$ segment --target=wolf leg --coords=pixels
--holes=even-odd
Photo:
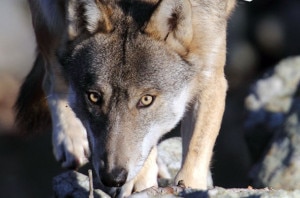
[[[67,94],[69,88],[65,80],[62,76],[59,68],[60,64],[54,61],[49,64],[52,67],[47,67],[47,71],[46,76],[44,82],[44,89],[46,93],[48,105],[51,113],[52,123],[52,136],[53,148],[54,154],[56,159],[62,163],[62,167],[69,168],[77,168],[87,163],[89,154],[89,148],[86,130],[69,105],[68,101]]]
[[[215,141],[219,131],[224,110],[227,85],[227,82],[222,74],[219,78],[215,78],[206,84],[207,86],[202,90],[197,100],[192,109],[186,115],[182,122],[182,127],[181,131],[183,140],[183,158],[182,167],[175,179],[176,185],[181,180],[183,180],[185,185],[189,187],[201,189],[207,189],[207,180],[210,162]]]

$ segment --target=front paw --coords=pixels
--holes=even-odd
[[[90,153],[89,147],[86,130],[78,119],[64,121],[63,123],[59,123],[53,130],[53,148],[55,157],[57,161],[61,162],[63,168],[76,169],[82,166],[87,163]]]

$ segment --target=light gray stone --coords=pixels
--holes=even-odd
[[[71,198],[69,197],[76,198],[88,198],[90,193],[89,184],[89,177],[85,175],[75,171],[68,171],[56,176],[53,180],[53,187],[54,197],[57,198]],[[94,198],[110,198],[110,196],[106,194],[106,193],[99,189],[94,189],[93,192]]]
[[[169,174],[169,179],[171,179],[175,177],[177,173],[181,166],[182,158],[182,142],[180,137],[173,137],[175,138],[170,138],[163,141],[158,145],[158,161],[160,169],[160,171],[162,171],[161,169],[165,169],[166,167]],[[168,174],[164,173],[165,177],[166,176]]]
[[[289,114],[285,122],[282,127],[278,130],[273,139],[270,147],[266,153],[262,161],[258,163],[252,174],[254,181],[253,185],[257,187],[261,187],[266,186],[271,187],[277,189],[300,189],[300,121],[300,108],[295,107]],[[294,101],[299,104],[300,100]]]
[[[145,189],[144,191],[132,194],[129,198],[150,198],[154,197],[169,198],[177,197],[196,198],[241,198],[239,197],[247,198],[251,198],[255,197],[266,198],[280,197],[289,198],[295,198],[300,197],[300,190],[289,191],[279,190],[272,190],[267,188],[261,189],[225,189],[220,187],[216,187],[212,189],[205,191],[200,191],[196,189],[186,188],[179,186],[171,186],[173,187],[159,188],[153,188]],[[89,195],[88,189],[89,183],[88,185],[89,178],[86,176],[77,172],[70,171],[62,174],[54,178],[53,184],[54,188],[55,197],[62,198],[87,198]],[[94,197],[109,198],[109,196],[102,191],[97,188],[94,192]]]
[[[288,190],[300,188],[300,104],[299,86],[300,84],[300,57],[293,57],[284,60],[274,67],[273,71],[267,74],[268,76],[257,81],[245,101],[245,105],[248,112],[248,117],[246,123],[246,134],[250,148],[254,154],[260,161],[255,165],[250,174],[253,181],[253,186],[260,188],[263,187],[271,187],[277,189],[284,189]]]
[[[252,92],[246,97],[245,102],[246,108],[251,111],[258,111],[259,109],[263,109],[270,112],[280,112],[287,113],[289,110],[292,103],[292,97],[296,91],[300,80],[300,57],[292,57],[294,58],[289,58],[282,61],[277,65],[268,77],[258,80],[254,85]]]

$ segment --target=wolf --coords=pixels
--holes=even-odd
[[[226,56],[226,29],[228,18],[235,5],[235,0],[54,0],[29,0],[37,44],[37,58],[31,71],[26,78],[20,90],[16,105],[17,114],[16,121],[20,129],[25,132],[42,131],[52,128],[52,137],[54,153],[57,160],[61,162],[63,167],[78,168],[90,160],[97,176],[103,185],[113,188],[121,188],[121,196],[128,196],[134,191],[139,191],[157,185],[156,146],[160,139],[180,122],[183,145],[183,155],[182,166],[175,179],[175,184],[182,180],[186,186],[201,189],[207,189],[207,177],[215,141],[219,131],[224,109],[227,84],[224,74],[224,68]]]

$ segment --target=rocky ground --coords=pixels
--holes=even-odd
[[[261,189],[254,189],[250,187],[247,189],[227,189],[219,187],[215,187],[210,189],[206,191],[202,191],[195,189],[187,188],[181,185],[175,186],[156,188],[150,188],[145,190],[141,192],[137,192],[131,195],[130,198],[146,198],[159,197],[170,198],[175,197],[198,198],[241,198],[239,197],[248,198],[269,198],[280,197],[296,198],[300,196],[300,190],[293,190],[289,191],[283,190],[276,190],[267,188]],[[60,198],[64,198],[68,197],[77,198],[87,197],[92,198],[110,198],[110,196],[104,192],[98,189],[93,189],[90,184],[90,178],[87,176],[77,172],[66,172],[54,178],[53,183],[54,189],[54,193],[55,197]]]

